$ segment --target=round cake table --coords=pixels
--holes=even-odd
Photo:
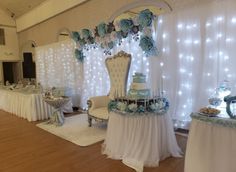
[[[158,115],[149,114],[141,116],[137,115],[122,115],[118,113],[110,111],[107,132],[104,144],[103,145],[103,154],[106,154],[109,158],[122,160],[123,163],[139,172],[143,172],[143,166],[158,166],[160,161],[170,156],[181,157],[181,151],[177,144],[175,136],[171,119],[168,114]]]
[[[51,116],[50,115],[50,120],[47,122],[53,124],[57,126],[60,126],[64,124],[64,115],[62,111],[62,107],[69,102],[70,98],[68,97],[63,96],[63,97],[44,98],[44,101],[50,105],[51,106],[55,108],[55,110]]]

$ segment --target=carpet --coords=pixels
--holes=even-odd
[[[40,123],[36,125],[38,127],[51,133],[55,135],[71,142],[80,146],[87,146],[103,140],[105,139],[106,133],[106,124],[102,123],[93,123],[92,127],[88,127],[87,116],[87,114],[80,114],[78,115],[73,116],[69,117],[66,117],[65,120],[64,124],[61,126],[56,126],[52,124],[47,124],[47,122]]]

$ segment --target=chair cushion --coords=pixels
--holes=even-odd
[[[97,118],[108,120],[108,111],[107,107],[99,107],[101,108],[96,108],[92,110],[89,110],[89,114],[92,116],[96,117]]]

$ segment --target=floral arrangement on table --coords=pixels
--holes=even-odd
[[[169,107],[169,103],[167,99],[162,97],[157,97],[152,99],[140,100],[142,101],[137,100],[121,99],[111,100],[108,105],[108,111],[114,111],[119,113],[123,115],[143,115],[151,113],[155,115],[161,115],[165,114],[168,111]]]
[[[116,22],[111,22],[107,24],[103,22],[96,26],[94,30],[92,31],[88,29],[83,29],[79,32],[72,32],[72,37],[77,44],[77,48],[75,51],[75,55],[77,59],[81,62],[83,62],[85,57],[83,51],[85,49],[87,50],[92,47],[95,48],[99,46],[104,49],[104,53],[111,55],[110,51],[114,46],[116,44],[121,44],[123,38],[126,38],[130,33],[135,41],[140,40],[139,45],[148,57],[150,55],[155,55],[157,52],[154,41],[152,37],[152,30],[151,28],[152,22],[155,17],[152,12],[148,9],[147,9],[140,12],[137,17],[132,18],[128,19],[122,19]],[[141,37],[139,36],[141,32]]]

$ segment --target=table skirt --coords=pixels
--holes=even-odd
[[[236,129],[228,127],[221,126],[206,122],[197,120],[198,119],[193,119],[191,123],[190,131],[188,139],[187,146],[185,161],[185,172],[236,172]]]
[[[128,115],[124,116],[116,113],[112,111],[109,115],[109,119],[107,133],[103,146],[103,153],[109,155],[107,156],[113,159],[120,159],[127,165],[133,168],[137,171],[142,171],[143,166],[158,166],[160,161],[170,156],[181,157],[181,151],[177,144],[176,138],[174,132],[172,122],[170,117],[168,114],[162,115],[152,115],[152,114],[141,116],[132,116]]]
[[[29,121],[34,121],[39,120],[48,119],[53,112],[53,108],[48,105],[44,102],[41,94],[30,94],[12,91],[10,90],[0,90],[0,109],[1,109],[7,112],[14,114],[19,117],[26,119]]]

